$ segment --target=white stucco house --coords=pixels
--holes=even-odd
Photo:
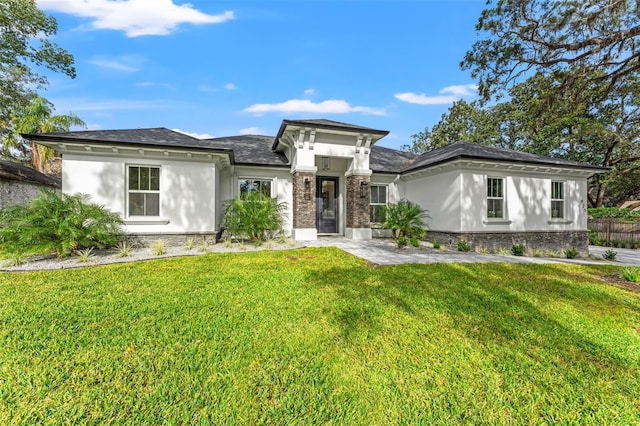
[[[236,136],[201,140],[163,128],[123,130],[105,130],[22,135],[27,139],[50,147],[63,154],[62,192],[89,194],[93,200],[122,215],[128,233],[144,237],[212,235],[223,226],[224,204],[244,191],[261,191],[288,204],[284,231],[297,240],[314,240],[323,235],[340,235],[354,239],[367,239],[381,235],[382,206],[406,198],[429,210],[429,238],[448,243],[460,239],[489,248],[508,247],[515,243],[523,243],[532,248],[560,249],[574,247],[587,252],[587,177],[606,170],[592,165],[462,142],[418,156],[375,145],[389,132],[325,119],[310,120],[284,120],[276,136]]]

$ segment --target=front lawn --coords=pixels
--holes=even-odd
[[[199,424],[259,423],[412,424],[637,424],[640,420],[640,295],[605,283],[618,268],[554,265],[477,264],[413,265],[377,268],[334,248],[234,254],[219,254],[50,272],[0,274],[0,424],[64,423]]]

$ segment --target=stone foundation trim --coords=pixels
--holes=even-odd
[[[168,246],[176,247],[185,245],[188,240],[192,239],[196,245],[205,241],[209,244],[216,244],[216,232],[199,232],[197,233],[130,233],[126,233],[123,239],[128,243],[137,247],[148,247],[156,241],[161,240]]]
[[[294,228],[292,231],[292,238],[296,241],[317,241],[317,232],[316,228]]]
[[[451,246],[454,250],[459,240],[465,240],[470,244],[472,249],[482,247],[487,249],[491,252],[497,252],[501,249],[510,250],[514,244],[524,244],[528,250],[553,251],[561,251],[575,247],[583,255],[588,255],[588,231],[537,231],[515,232],[457,232],[428,230],[426,240],[431,241],[437,241],[442,245]]]
[[[372,239],[372,232],[371,228],[345,228],[345,237],[349,239],[358,240],[368,240]]]

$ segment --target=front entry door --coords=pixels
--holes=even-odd
[[[316,211],[316,224],[318,233],[338,233],[338,177],[317,177]]]

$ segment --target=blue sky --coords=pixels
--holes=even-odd
[[[251,134],[275,135],[282,119],[326,118],[391,131],[379,145],[395,148],[411,142],[411,135],[433,125],[456,99],[472,100],[477,98],[474,83],[468,72],[460,70],[459,63],[476,38],[475,24],[485,4],[484,0],[344,1],[226,1],[192,0],[188,3],[176,0],[37,0],[38,6],[58,19],[59,29],[55,41],[75,56],[77,79],[45,72],[51,85],[41,94],[54,103],[58,113],[75,113],[93,129],[165,127],[205,137]]]

